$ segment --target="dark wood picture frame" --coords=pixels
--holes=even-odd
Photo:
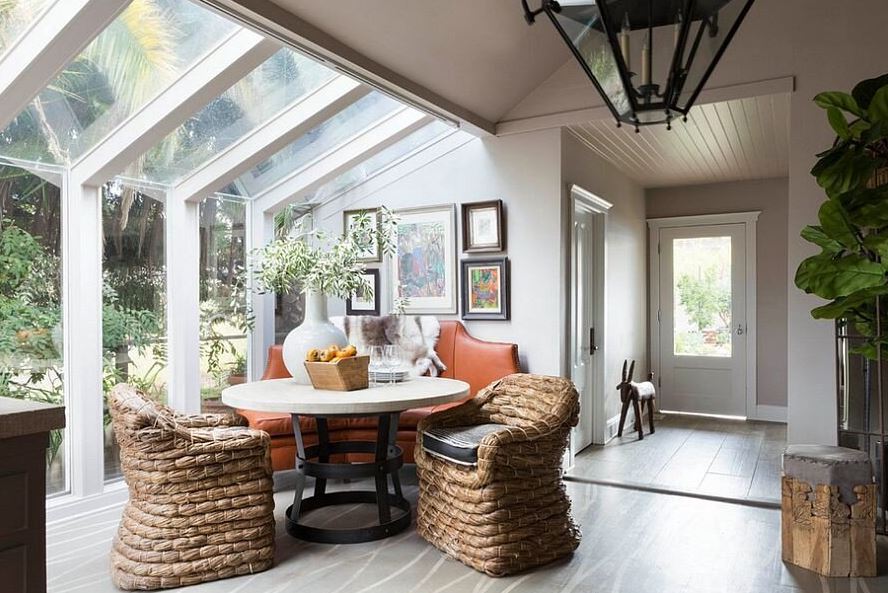
[[[461,307],[462,319],[469,320],[510,320],[510,263],[507,257],[479,259],[461,259]],[[499,271],[499,277],[500,281],[499,288],[500,304],[499,311],[493,311],[487,312],[470,310],[470,294],[471,288],[470,269],[474,267],[497,267]]]
[[[373,309],[353,309],[353,302],[351,298],[346,298],[346,315],[364,315],[379,316],[381,309],[381,279],[380,270],[376,268],[369,268],[364,271],[364,274],[372,276],[373,280],[372,282],[374,293],[373,299],[374,305]]]
[[[371,214],[375,217],[377,228],[378,230],[380,223],[379,212],[379,208],[363,208],[357,209],[343,211],[343,237],[348,230],[350,217],[363,213]],[[377,242],[375,253],[373,256],[363,257],[359,257],[358,261],[369,263],[377,263],[382,261],[382,252],[381,245]]]
[[[506,247],[506,230],[503,203],[501,199],[461,204],[462,224],[462,244],[463,252],[470,253],[495,252],[504,252]],[[497,241],[488,243],[478,244],[472,236],[471,216],[474,211],[492,209],[496,209]]]

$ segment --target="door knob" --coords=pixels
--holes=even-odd
[[[736,331],[737,335],[743,335],[744,333],[744,329],[742,324],[738,324],[737,329]]]

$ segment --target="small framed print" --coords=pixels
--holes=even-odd
[[[505,250],[505,231],[502,200],[488,201],[462,204],[462,228],[463,252],[500,252]]]
[[[378,208],[371,209],[349,210],[343,212],[343,233],[346,233],[352,226],[357,218],[363,214],[369,217],[371,228],[379,228],[380,221]],[[359,254],[359,261],[364,262],[382,262],[382,256],[381,247],[377,241],[373,246]]]
[[[346,299],[346,315],[361,315],[380,316],[380,271],[377,269],[366,269],[363,273],[373,290],[373,294],[357,294],[350,298]]]
[[[461,260],[461,279],[462,319],[495,320],[508,320],[510,313],[509,309],[510,297],[509,259],[504,257],[500,258],[470,260]]]

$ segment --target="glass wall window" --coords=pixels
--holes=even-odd
[[[414,132],[335,178],[302,199],[307,202],[319,203],[343,193],[376,175],[394,163],[413,152],[445,136],[458,131],[443,122],[435,121]]]
[[[189,67],[238,28],[235,24],[187,0],[139,0],[133,2],[72,61],[57,78],[41,92],[10,127],[36,131],[46,137],[38,146],[30,142],[30,135],[12,134],[19,140],[5,147],[4,155],[35,161],[68,165],[169,85]]]
[[[61,204],[58,176],[42,170],[36,174],[8,164],[0,164],[0,396],[64,405],[61,261]],[[47,493],[51,495],[67,492],[65,431],[53,431],[47,451]]]
[[[333,71],[285,47],[190,118],[149,153],[141,169],[141,177],[156,183],[173,184],[286,107],[295,103],[336,76]]]
[[[3,0],[0,4],[0,54],[4,53],[8,48],[14,44],[35,20],[41,15],[48,4],[48,0]]]
[[[221,390],[226,386],[245,382],[247,343],[246,255],[245,230],[246,203],[240,200],[217,196],[203,201],[200,205],[200,278],[201,380],[202,410],[215,412],[218,408]]]
[[[104,237],[103,270],[103,311],[104,388],[106,393],[119,382],[128,382],[158,401],[167,402],[166,376],[167,354],[165,314],[166,299],[164,203],[158,193],[154,195],[114,180],[102,188],[102,222]],[[119,456],[106,404],[105,409],[105,476],[108,481],[120,477]]]
[[[310,131],[250,171],[240,176],[235,183],[238,187],[238,194],[253,197],[273,185],[292,172],[306,165],[319,156],[402,107],[400,103],[378,92],[372,92]]]

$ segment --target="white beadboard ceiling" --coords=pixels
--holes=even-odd
[[[646,126],[638,133],[628,126],[617,128],[613,120],[598,120],[569,126],[569,130],[586,145],[644,187],[662,187],[788,176],[789,112],[789,94],[777,94],[695,106],[689,114],[688,122],[675,121],[670,132],[665,126]]]

